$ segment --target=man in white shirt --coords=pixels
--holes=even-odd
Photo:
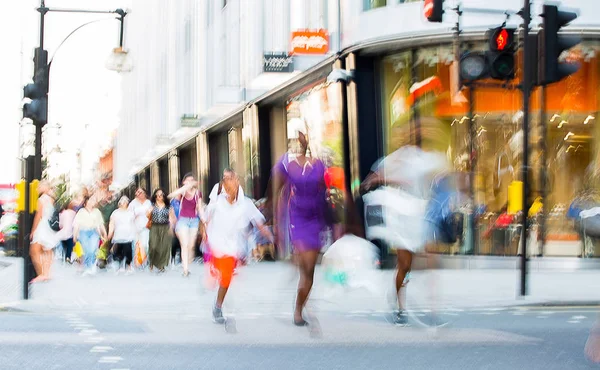
[[[210,193],[209,198],[209,202],[216,200],[218,196],[226,196],[223,187],[223,183],[225,180],[229,180],[237,176],[235,172],[230,168],[226,168],[223,173],[222,181],[214,185]],[[244,192],[240,184],[238,192],[239,190],[238,197],[244,197]]]
[[[212,256],[212,264],[218,275],[219,287],[217,298],[213,312],[213,320],[217,323],[226,323],[222,313],[222,305],[233,275],[239,257],[245,253],[246,243],[245,235],[248,225],[252,224],[271,240],[274,238],[268,229],[264,227],[264,218],[252,201],[241,195],[239,191],[240,187],[237,175],[231,170],[228,177],[223,180],[221,193],[210,202],[205,211],[207,226],[208,240]]]
[[[148,221],[147,213],[152,207],[151,201],[147,199],[147,194],[145,190],[141,188],[137,188],[135,195],[136,197],[129,205],[129,210],[133,213],[135,218],[136,238],[134,245],[144,249],[147,256],[149,245],[149,229],[146,228]],[[135,249],[134,254],[135,256]]]

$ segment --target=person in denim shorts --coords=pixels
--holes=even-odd
[[[181,247],[181,255],[183,271],[183,276],[189,276],[189,267],[193,259],[194,249],[197,238],[200,221],[200,215],[202,211],[202,194],[198,189],[198,183],[192,174],[188,173],[182,179],[182,187],[169,195],[169,200],[181,195],[179,218],[176,225],[176,234],[179,240]]]

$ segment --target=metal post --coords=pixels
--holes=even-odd
[[[529,59],[530,47],[528,39],[530,22],[530,13],[531,7],[530,0],[524,0],[524,6],[522,15],[524,20],[523,25],[524,30],[523,45],[523,79],[522,83],[523,101],[523,159],[521,171],[523,185],[522,206],[522,228],[521,245],[522,243],[521,258],[520,295],[523,296],[527,295],[527,227],[529,203],[529,187],[528,178],[529,156],[529,104],[532,78],[529,66]]]
[[[421,130],[420,119],[419,115],[419,111],[417,107],[418,100],[416,96],[411,107],[414,125],[414,130],[415,134],[414,139],[414,145],[421,148],[421,137],[422,139]],[[411,84],[414,84],[418,82],[417,67],[415,63],[417,59],[417,50],[413,47],[411,54],[411,59],[413,65],[411,69]]]
[[[114,12],[120,15],[119,20],[121,24],[120,28],[119,45],[122,50],[123,45],[124,33],[124,19],[127,14],[124,10],[120,9],[118,9]]]
[[[541,175],[542,203],[543,204],[542,211],[542,215],[540,225],[540,235],[542,242],[540,254],[544,253],[546,243],[547,227],[548,206],[549,204],[548,199],[547,178],[548,144],[547,146],[548,134],[546,124],[547,119],[546,86],[542,85],[540,88],[540,126],[542,131],[541,136],[541,146],[542,154]]]
[[[469,89],[469,134],[470,138],[469,143],[469,149],[470,169],[469,188],[470,194],[473,204],[473,211],[470,216],[470,233],[469,240],[473,253],[478,250],[478,246],[475,245],[477,240],[475,233],[476,233],[475,216],[476,204],[475,183],[476,175],[477,159],[475,143],[477,136],[477,128],[474,120],[475,112],[474,114],[475,106],[475,86],[470,84]]]
[[[29,299],[29,283],[32,274],[30,266],[31,266],[30,247],[30,239],[32,224],[32,219],[30,211],[31,207],[30,200],[30,185],[33,179],[32,163],[31,156],[26,158],[25,164],[26,168],[25,185],[25,204],[24,211],[22,215],[23,225],[24,230],[22,234],[23,252],[23,299],[25,300]]]

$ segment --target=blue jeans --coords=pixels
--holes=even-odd
[[[90,268],[94,266],[96,259],[96,253],[99,247],[100,240],[100,236],[95,228],[90,230],[80,230],[79,235],[79,240],[82,246],[84,254],[84,264],[86,268]]]

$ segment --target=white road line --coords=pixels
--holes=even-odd
[[[546,315],[538,315],[537,318],[540,319],[545,319],[549,317]]]
[[[464,309],[452,308],[449,308],[445,309],[446,311],[453,312],[462,312],[466,311]]]
[[[96,334],[99,334],[99,331],[95,329],[84,329],[78,334],[81,336],[92,336]]]
[[[513,312],[512,315],[521,316],[525,315],[525,313],[523,312]]]
[[[104,356],[99,360],[97,361],[100,363],[116,363],[123,360],[123,358],[119,356]]]
[[[93,328],[94,326],[94,325],[86,323],[79,323],[75,324],[68,324],[71,326],[75,328],[76,329],[86,329]]]
[[[106,339],[103,337],[89,337],[84,341],[87,343],[93,343],[95,344],[103,342]]]
[[[105,353],[109,351],[113,350],[113,348],[109,346],[95,346],[88,352],[95,353]]]
[[[539,313],[542,315],[551,315],[555,313],[554,311],[543,311]]]
[[[580,320],[588,318],[585,316],[579,315],[577,316],[572,316],[572,318],[570,319],[575,320]]]
[[[573,324],[577,324],[581,322],[577,320],[570,320],[566,322]]]

